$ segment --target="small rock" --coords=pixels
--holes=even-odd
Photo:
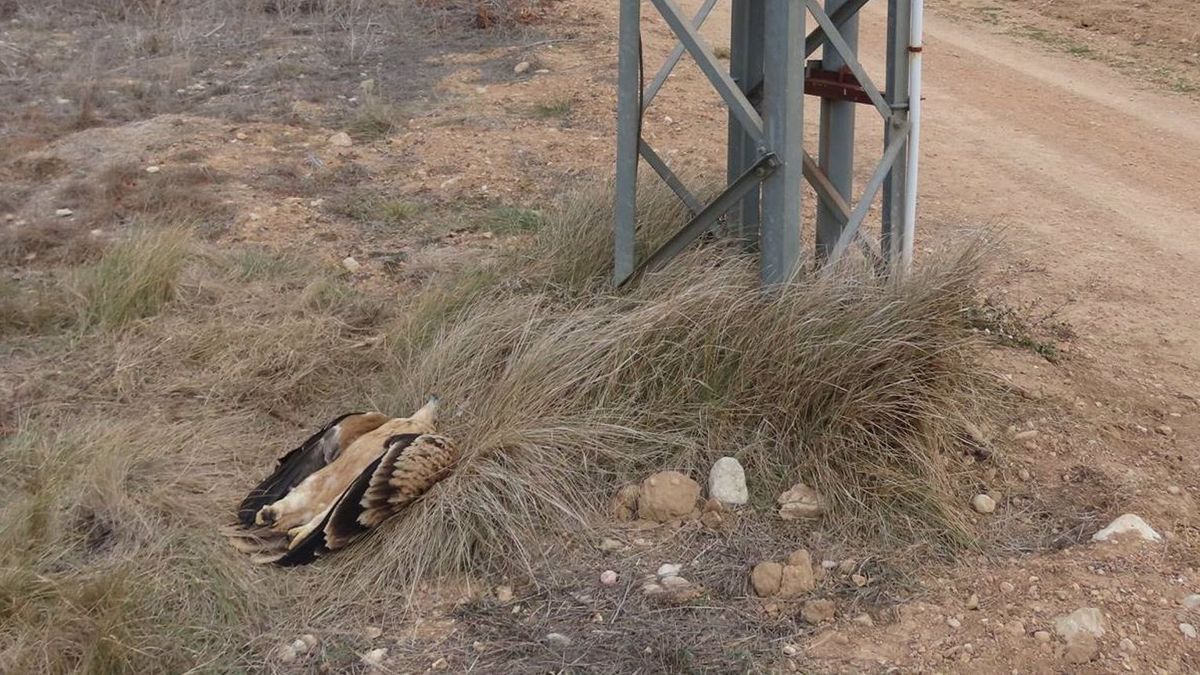
[[[436,671],[445,670],[449,669],[449,661],[443,657],[438,659],[431,664],[431,669]]]
[[[800,652],[796,646],[789,644],[785,644],[781,650],[782,654],[786,657],[792,657],[796,656]]]
[[[657,570],[656,574],[660,580],[666,578],[676,576],[680,573],[681,566],[677,564],[663,563]]]
[[[1007,594],[1011,593],[1015,591],[1015,585],[1008,581],[1004,581],[999,584],[999,589],[1002,593]]]
[[[833,619],[836,613],[836,605],[832,600],[824,599],[806,601],[801,611],[801,616],[806,623],[816,624]]]
[[[1069,663],[1076,664],[1081,664],[1088,663],[1096,657],[1099,651],[1099,647],[1096,636],[1085,632],[1076,634],[1073,638],[1069,639],[1064,653],[1064,657]]]
[[[978,594],[972,593],[967,599],[965,605],[968,610],[979,610],[979,599]]]
[[[605,570],[600,576],[600,583],[605,586],[612,586],[616,584],[618,580],[618,574],[613,570]]]
[[[504,603],[511,602],[514,598],[514,590],[509,586],[504,585],[500,586],[497,586],[495,590],[495,596],[498,601]]]
[[[861,588],[867,585],[869,580],[866,576],[858,574],[854,574],[850,577],[853,584],[857,587]]]
[[[770,561],[760,563],[753,568],[751,575],[751,582],[755,592],[760,597],[768,597],[778,594],[782,583],[783,565]]]
[[[1039,435],[1038,430],[1026,430],[1016,433],[1013,437],[1013,441],[1020,442],[1031,440]]]
[[[852,620],[854,623],[866,626],[873,626],[874,624],[872,617],[868,614],[865,613],[855,616]]]
[[[673,591],[682,589],[690,586],[690,582],[686,578],[678,576],[670,576],[663,578],[660,582],[660,584],[664,589]]]
[[[743,468],[736,458],[727,456],[721,458],[715,462],[710,471],[708,485],[708,491],[709,497],[728,504],[743,505],[749,501],[749,496],[745,473]]]
[[[246,133],[242,132],[237,132],[234,136],[239,140],[245,140],[249,137]]]
[[[623,546],[620,541],[610,538],[604,538],[597,546],[598,549],[603,552],[612,552],[621,550]]]
[[[1180,602],[1182,606],[1190,610],[1195,610],[1200,609],[1200,594],[1189,594],[1183,598]]]
[[[838,567],[838,562],[833,560],[826,559],[821,561],[821,566],[824,570],[829,571],[833,570]]]
[[[1026,634],[1026,628],[1023,622],[1019,620],[1014,620],[1006,627],[1009,633],[1015,636],[1022,636]]]
[[[1177,495],[1181,494],[1181,490],[1178,486],[1172,485],[1173,486],[1168,486],[1167,490],[1169,494],[1173,495]]]
[[[546,74],[550,72],[550,70],[545,68],[540,68],[534,71],[537,74]]]
[[[308,643],[302,639],[298,638],[292,642],[290,646],[293,651],[298,655],[306,654],[310,649]]]
[[[335,147],[349,147],[353,145],[353,141],[349,134],[343,131],[344,132],[338,132],[330,136],[327,140],[328,144]]]
[[[1047,643],[1050,641],[1051,637],[1050,633],[1044,630],[1034,631],[1034,637],[1038,642]]]
[[[73,210],[68,208],[60,208],[55,211],[55,215],[59,217],[69,217],[73,215]]]
[[[155,165],[145,167],[145,172],[149,174],[156,174],[160,172],[161,168]]]
[[[644,594],[649,595],[657,595],[662,593],[666,590],[659,583],[649,582],[645,584],[644,583],[641,589]]]
[[[530,62],[526,61],[521,61],[514,66],[513,71],[516,74],[523,74],[529,71],[531,67]]]
[[[381,665],[388,656],[388,649],[380,647],[369,651],[362,655],[361,660],[364,664],[370,667],[377,667]]]
[[[364,636],[369,640],[373,640],[377,639],[381,637],[383,633],[382,629],[376,626],[369,626],[364,631]]]
[[[838,571],[842,574],[847,575],[853,573],[856,569],[858,564],[856,560],[852,559],[848,559],[841,561],[838,565]]]
[[[779,596],[784,598],[793,597],[810,592],[815,589],[816,585],[812,569],[811,563],[799,565],[788,564],[783,567],[779,590]]]
[[[981,514],[989,514],[994,512],[996,507],[996,503],[993,498],[985,494],[978,494],[972,499],[971,503],[974,510]]]
[[[298,655],[295,650],[291,645],[286,645],[278,650],[278,658],[281,662],[288,663],[294,662],[297,659]]]
[[[815,490],[802,483],[797,483],[793,487],[781,494],[777,501],[780,506],[779,513],[780,517],[785,520],[810,519],[820,518],[825,512],[824,498]]]
[[[349,273],[355,273],[361,269],[361,264],[355,258],[348,256],[342,260],[342,265]]]
[[[946,620],[946,624],[953,629],[957,629],[961,628],[961,622],[957,618],[953,617],[948,617]]]
[[[643,481],[637,503],[637,513],[641,519],[662,523],[685,516],[694,510],[700,493],[700,487],[698,483],[682,473],[675,471],[665,471],[654,474]]]
[[[561,649],[568,647],[574,642],[570,637],[560,633],[554,632],[546,635],[543,639],[549,646]]]
[[[1121,652],[1127,653],[1131,653],[1137,650],[1131,638],[1125,637],[1120,640],[1119,644],[1119,648]]]
[[[1160,434],[1166,436],[1171,436],[1173,433],[1173,429],[1169,426],[1164,424],[1156,427],[1156,431]]]
[[[1097,542],[1106,541],[1118,536],[1132,533],[1145,541],[1161,541],[1162,537],[1145,522],[1141,517],[1134,514],[1124,514],[1113,521],[1107,526],[1093,535],[1092,540]]]
[[[1069,614],[1057,617],[1054,622],[1056,632],[1065,640],[1069,642],[1073,637],[1081,633],[1088,633],[1095,637],[1102,637],[1105,633],[1103,616],[1100,610],[1096,608],[1080,608]]]
[[[1031,476],[1030,472],[1026,469],[1023,468],[1018,471],[1018,478],[1022,481],[1026,482],[1030,480]]]
[[[1188,639],[1197,639],[1197,630],[1191,623],[1180,623],[1178,627],[1181,633]]]
[[[303,634],[300,639],[305,643],[309,650],[314,649],[319,643],[319,642],[316,636],[312,634]]]

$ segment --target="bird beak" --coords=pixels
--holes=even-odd
[[[439,399],[435,396],[430,396],[427,403],[414,414],[411,419],[416,423],[423,423],[428,425],[432,428],[437,420],[437,415],[439,404]]]

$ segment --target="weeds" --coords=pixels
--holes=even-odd
[[[533,117],[542,119],[557,118],[565,118],[572,112],[572,99],[569,97],[564,97],[536,104],[532,107],[530,113]]]
[[[182,230],[167,229],[154,231],[141,231],[110,249],[100,260],[71,274],[66,282],[81,326],[117,330],[135,320],[155,315],[175,296],[178,281],[188,251],[188,235]]]
[[[482,221],[481,227],[499,234],[516,234],[536,231],[542,226],[545,220],[543,215],[538,210],[514,207],[500,207],[489,212]]]

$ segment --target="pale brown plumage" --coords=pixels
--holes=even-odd
[[[340,416],[281,459],[275,472],[247,495],[238,509],[239,523],[225,531],[236,548],[252,555],[256,562],[292,565],[309,563],[324,553],[343,547],[403,509],[451,472],[460,455],[450,440],[434,433],[437,402],[433,399],[410,418],[389,419],[378,413],[357,413]]]

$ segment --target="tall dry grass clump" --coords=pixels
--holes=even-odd
[[[83,327],[119,328],[134,320],[154,315],[175,296],[179,277],[183,269],[188,250],[189,233],[176,227],[152,230],[143,230],[110,248],[96,263],[72,271],[66,281],[79,322]]]
[[[879,278],[865,266],[809,276],[766,293],[759,287],[754,263],[719,245],[692,254],[662,273],[648,276],[628,292],[614,293],[600,281],[607,272],[582,249],[559,243],[597,237],[595,215],[573,220],[555,219],[548,228],[580,228],[586,231],[544,232],[538,244],[574,260],[537,260],[547,274],[523,287],[498,285],[446,320],[435,339],[419,343],[384,381],[377,400],[382,410],[411,411],[425,392],[439,393],[448,411],[441,425],[466,452],[458,470],[415,507],[373,538],[331,563],[361,587],[404,591],[424,574],[460,569],[513,571],[537,566],[546,532],[556,536],[587,529],[619,484],[671,466],[702,477],[715,457],[734,454],[745,464],[760,507],[799,478],[819,489],[831,502],[829,529],[884,548],[917,546],[935,554],[958,550],[974,542],[957,483],[963,422],[977,420],[990,396],[990,381],[981,374],[965,310],[972,304],[982,259],[980,243],[923,264],[901,281]]]

